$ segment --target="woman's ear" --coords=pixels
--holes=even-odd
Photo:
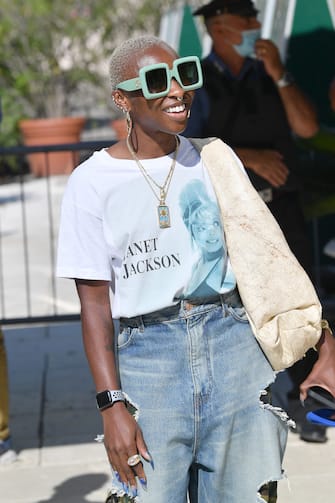
[[[123,93],[118,90],[116,90],[112,92],[112,99],[115,105],[125,113],[128,109],[128,101],[126,97]]]

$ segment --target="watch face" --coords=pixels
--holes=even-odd
[[[120,401],[124,401],[124,398],[121,390],[105,390],[105,391],[98,393],[96,396],[97,405],[100,410],[111,406],[116,402]]]
[[[98,408],[102,408],[111,403],[111,396],[108,390],[97,394],[96,397]]]

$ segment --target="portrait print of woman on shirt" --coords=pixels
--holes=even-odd
[[[180,197],[180,205],[184,223],[190,234],[193,247],[197,248],[199,255],[199,259],[192,271],[189,283],[182,293],[181,297],[190,299],[216,296],[217,294],[228,290],[235,286],[235,281],[229,270],[228,264],[226,247],[224,242],[222,225],[218,206],[215,200],[211,199],[207,193],[204,184],[198,180],[194,180],[186,186]]]

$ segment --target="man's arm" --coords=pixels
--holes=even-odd
[[[284,87],[278,88],[286,113],[291,128],[294,133],[302,138],[310,138],[314,136],[319,129],[319,125],[314,107],[311,104],[303,94],[295,83],[289,85]]]
[[[315,109],[309,101],[303,94],[296,84],[292,83],[281,87],[277,85],[278,89],[286,114],[291,130],[297,135],[303,138],[309,138],[315,135],[319,129],[319,126]],[[238,148],[236,152],[246,167],[269,182],[274,187],[279,187],[285,184],[289,172],[280,153],[273,150],[263,150]],[[279,52],[276,46],[269,40],[259,39],[255,45],[256,56],[263,61],[266,72],[273,80],[276,84],[282,78],[285,73],[285,68],[281,61]]]
[[[280,96],[282,100],[291,129],[297,135],[303,138],[309,138],[315,135],[319,128],[318,120],[315,108],[305,96],[294,82],[282,87],[278,86],[278,82],[285,75],[285,68],[281,60],[278,49],[272,41],[263,39],[259,39],[255,45],[255,50],[257,58],[263,61],[266,72],[273,80],[277,85]]]
[[[120,390],[120,385],[114,350],[114,332],[109,293],[109,281],[80,280],[76,279],[76,285],[81,305],[81,318],[84,347],[96,388],[97,393],[107,390]],[[136,491],[136,475],[145,482],[145,475],[142,462],[131,469],[127,463],[127,459],[138,452],[146,459],[150,460],[141,430],[123,402],[117,402],[111,407],[107,408],[101,412],[104,426],[104,441],[109,460],[113,468],[119,475],[122,482],[132,490],[130,496],[134,496]]]
[[[277,188],[285,184],[287,178],[289,173],[288,169],[283,161],[283,156],[278,151],[267,149],[236,148],[235,151],[241,160],[244,166],[248,169],[250,169],[258,175],[268,181],[270,185]]]

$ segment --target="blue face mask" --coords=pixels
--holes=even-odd
[[[261,33],[260,29],[253,29],[251,30],[246,30],[241,32],[242,37],[242,41],[241,43],[237,45],[233,44],[233,46],[238,53],[243,57],[245,57],[250,56],[254,54],[254,47],[256,40],[260,38]]]

